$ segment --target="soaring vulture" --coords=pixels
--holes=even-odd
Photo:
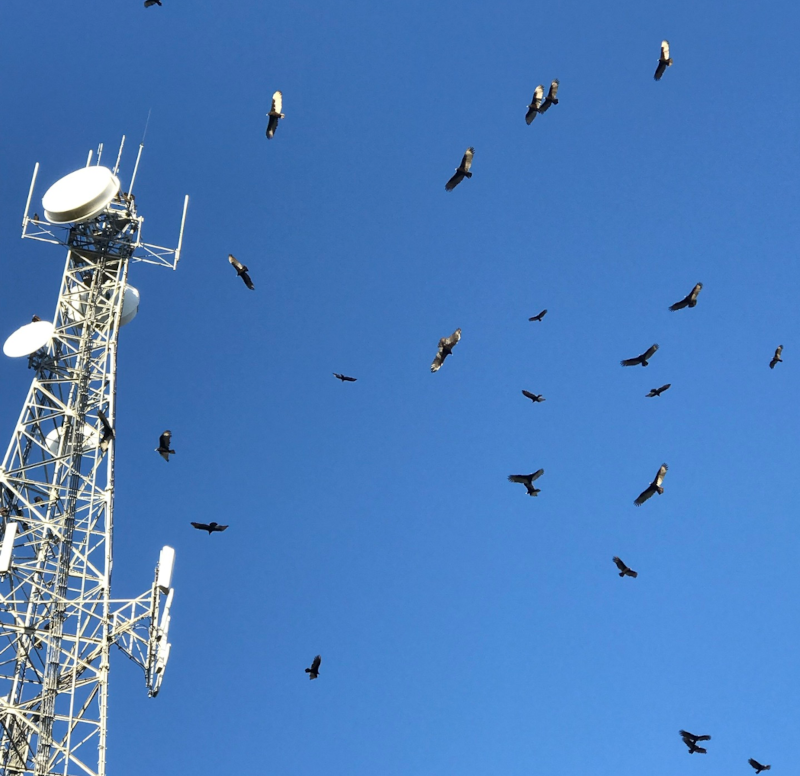
[[[619,570],[619,577],[629,576],[635,579],[638,575],[638,573],[629,568],[619,557],[614,556],[612,559],[615,564]]]
[[[170,448],[172,433],[170,430],[165,430],[161,435],[159,439],[159,446],[156,450],[168,463],[170,454],[176,454],[174,450]]]
[[[650,359],[659,348],[658,344],[653,344],[646,352],[634,358],[623,360],[620,362],[623,367],[641,365],[645,368],[648,364]]]
[[[711,739],[711,736],[707,735],[695,735],[681,729],[679,732],[684,743],[689,749],[689,753],[708,753],[705,748],[697,746],[697,741],[706,741]]]
[[[703,283],[697,283],[692,290],[686,297],[670,306],[669,309],[672,311],[676,311],[687,307],[694,308],[697,304],[697,298],[700,292],[703,287]]]
[[[529,496],[536,496],[541,491],[533,486],[533,483],[544,474],[544,469],[540,469],[532,474],[524,475],[510,475],[507,479],[511,482],[525,485],[527,491]]]
[[[551,105],[557,105],[559,101],[557,98],[557,94],[559,86],[559,79],[554,79],[551,83],[547,96],[539,109],[539,113],[545,113]]]
[[[547,314],[548,310],[544,309],[537,315],[529,318],[528,320],[531,321],[537,321],[541,322],[544,316]]]
[[[431,366],[431,372],[437,372],[441,367],[445,360],[452,352],[452,350],[460,340],[461,336],[461,329],[459,328],[449,337],[441,338],[438,345],[438,350]]]
[[[161,6],[162,4],[161,0],[144,0],[144,7],[150,7],[154,5],[158,5]]]
[[[462,159],[460,166],[457,168],[455,173],[446,184],[445,189],[451,191],[465,178],[471,178],[472,174],[470,170],[475,150],[473,147],[469,147],[466,151]]]
[[[671,384],[665,384],[658,388],[654,388],[650,390],[646,397],[656,397],[661,395],[664,391],[668,390],[671,386]]]
[[[239,262],[231,253],[228,257],[229,262],[235,269],[239,277],[241,277],[246,286],[251,290],[254,290],[254,285],[248,273],[249,272],[248,267]]]
[[[522,394],[533,402],[536,403],[542,402],[546,400],[544,396],[535,394],[523,389]]]
[[[544,87],[540,84],[535,89],[531,103],[527,106],[528,110],[525,119],[527,124],[530,125],[535,118],[540,109],[544,93]]]
[[[756,770],[756,774],[760,774],[764,770],[770,770],[772,766],[768,765],[763,765],[754,759],[749,757],[748,763]]]
[[[783,346],[779,345],[776,349],[773,357],[769,365],[772,370],[778,362],[782,362],[781,353],[782,355]]]
[[[357,381],[357,378],[352,377],[339,373],[332,373],[336,378],[343,382],[353,382]]]
[[[103,427],[103,432],[100,441],[99,446],[102,451],[106,452],[110,444],[111,440],[115,438],[115,433],[103,411],[98,409],[98,416]]]
[[[214,532],[220,532],[225,531],[228,527],[228,525],[220,525],[213,521],[207,524],[195,522],[191,522],[191,525],[195,528],[199,530],[204,530],[208,532],[209,536]]]
[[[272,102],[272,106],[270,111],[267,115],[269,119],[268,125],[266,131],[266,136],[269,140],[274,136],[278,126],[279,120],[285,118],[285,114],[282,113],[282,91],[277,91],[273,93]]]
[[[672,65],[673,61],[670,57],[670,52],[669,43],[667,40],[663,40],[661,44],[661,55],[653,78],[658,82],[664,74],[666,68]]]
[[[636,506],[641,506],[644,502],[650,498],[656,493],[660,495],[663,494],[664,490],[662,483],[668,468],[667,464],[665,463],[661,465],[661,466],[651,484],[638,496],[634,502]]]
[[[309,674],[309,679],[312,680],[318,678],[319,672],[319,668],[321,661],[321,656],[317,655],[314,659],[310,668],[306,668],[305,672]]]

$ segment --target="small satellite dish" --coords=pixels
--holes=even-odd
[[[35,352],[48,343],[52,336],[55,328],[53,323],[45,321],[37,321],[22,326],[7,338],[3,346],[3,351],[6,356],[14,358],[27,356]]]
[[[100,214],[112,201],[120,189],[119,179],[107,167],[97,166],[82,168],[60,179],[49,188],[42,199],[45,217],[50,223],[61,224],[76,223],[88,220]]]
[[[123,302],[120,321],[120,327],[124,326],[133,320],[137,316],[140,299],[140,293],[134,286],[126,285],[123,298]]]
[[[45,439],[45,444],[50,453],[54,456],[58,455],[61,438],[63,435],[63,427],[59,427],[51,430],[47,435]],[[98,434],[92,426],[85,424],[83,434],[83,452],[88,451],[98,446],[99,440]]]

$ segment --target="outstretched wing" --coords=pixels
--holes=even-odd
[[[544,474],[544,469],[542,468],[530,475],[529,479],[532,484],[534,482]]]
[[[272,106],[271,113],[282,114],[282,92],[279,90],[275,91],[272,97]]]
[[[654,344],[640,357],[645,361],[650,359],[659,348],[659,344]]]
[[[634,502],[636,506],[640,506],[646,501],[650,498],[656,493],[656,489],[651,485],[640,494]]]
[[[167,430],[160,435],[159,441],[159,446],[165,450],[169,448],[172,436],[171,431]]]
[[[317,655],[314,659],[312,663],[311,670],[313,673],[317,673],[321,663],[321,656]]]
[[[460,168],[465,173],[470,171],[471,165],[473,160],[474,152],[474,147],[469,147],[463,156]]]
[[[671,387],[671,384],[665,384],[658,389],[658,392],[661,393],[665,391]]]
[[[229,526],[227,525],[222,525],[216,524],[218,525],[214,526],[212,530],[215,532],[221,532],[226,530]]]
[[[703,283],[697,283],[692,290],[689,295],[690,304],[694,305],[697,301],[698,296],[703,287]]]
[[[522,394],[533,401],[537,401],[538,399],[536,395],[528,391],[523,389]]]
[[[670,51],[669,42],[666,40],[662,40],[661,47],[661,61],[666,62],[670,59]]]
[[[657,488],[661,486],[666,473],[668,469],[668,465],[665,463],[660,467],[654,480],[652,486]]]
[[[691,294],[681,300],[673,304],[669,308],[670,311],[676,311],[684,308],[688,306],[691,300]]]
[[[196,522],[191,522],[191,525],[196,529],[208,531],[210,526],[207,524]]]
[[[638,356],[630,359],[623,360],[620,362],[623,367],[633,366],[641,364],[642,360],[642,356]]]
[[[277,116],[270,115],[268,125],[266,131],[266,136],[268,139],[272,139],[278,127],[279,119]]]
[[[508,475],[508,481],[515,483],[522,484],[527,486],[530,481],[529,475]]]
[[[247,268],[242,265],[231,253],[228,256],[229,263],[235,268],[237,272],[244,270],[245,272]]]
[[[552,104],[557,104],[558,102],[556,95],[558,90],[559,83],[558,79],[554,79],[551,85],[547,96],[539,111],[541,113],[545,113]]]
[[[448,180],[445,187],[446,191],[452,191],[465,177],[464,173],[459,170],[457,170],[455,174]]]
[[[621,573],[622,572],[626,571],[628,567],[624,563],[619,557],[615,556],[612,559],[615,564]]]
[[[444,338],[440,341],[440,347],[443,345],[448,348],[452,349],[460,340],[461,336],[461,330],[459,327],[450,337]]]

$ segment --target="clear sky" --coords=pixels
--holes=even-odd
[[[798,769],[798,402],[798,104],[795,98],[797,3],[551,2],[169,0],[145,10],[140,0],[4,2],[0,6],[2,132],[0,146],[0,340],[36,314],[52,319],[65,251],[18,237],[33,163],[41,162],[38,197],[103,141],[109,159],[126,133],[121,175],[128,180],[149,109],[152,113],[135,194],[149,241],[175,244],[184,193],[191,196],[182,261],[175,272],[137,264],[129,276],[143,296],[139,316],[120,336],[114,596],[135,596],[148,586],[162,544],[177,548],[171,658],[160,696],[150,701],[139,669],[115,653],[111,677],[109,773],[329,776],[748,774],[751,756],[788,775]],[[9,439],[32,375],[23,361],[0,360],[0,446]],[[560,103],[528,127],[523,119],[535,85],[560,78]],[[443,188],[467,146],[475,146],[474,177],[447,194]],[[460,326],[463,338],[438,374],[429,373],[437,342]],[[263,135],[273,90],[283,90],[285,119],[270,142]],[[712,734],[708,755],[688,756],[677,729]],[[633,506],[663,461],[669,463],[664,495]],[[536,500],[505,477],[545,468]],[[670,39],[674,64],[657,84],[653,79],[661,38]],[[230,251],[249,266],[257,290],[247,291],[225,259]],[[656,342],[661,346],[647,369],[618,366]],[[695,309],[667,311],[699,281],[705,285]],[[209,537],[190,528],[190,520],[230,523],[227,533]],[[167,427],[177,453],[167,465],[153,450]],[[614,554],[639,572],[637,580],[617,577]],[[310,683],[302,670],[321,653],[321,678]],[[547,402],[532,406],[520,389],[544,393]],[[668,381],[673,387],[658,399],[644,394]],[[786,363],[767,368],[779,343]],[[358,377],[341,385],[333,371]],[[526,321],[546,307],[543,323]]]

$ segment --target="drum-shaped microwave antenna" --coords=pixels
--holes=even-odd
[[[48,343],[52,336],[55,328],[53,323],[45,321],[37,321],[22,326],[7,338],[3,346],[3,351],[6,356],[13,357],[20,357],[27,356],[35,352]]]
[[[82,222],[93,218],[102,212],[112,201],[120,189],[120,181],[108,168],[100,166],[91,166],[82,168],[60,179],[48,189],[42,200],[45,216],[48,221],[55,224],[65,224]]]
[[[137,314],[140,300],[140,293],[135,287],[126,284],[124,292],[121,316],[119,326],[124,326],[135,318]]]

